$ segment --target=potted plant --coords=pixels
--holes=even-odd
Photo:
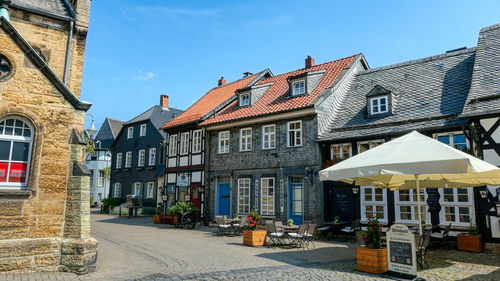
[[[290,226],[292,226],[294,221],[292,220],[294,219],[288,219],[287,224]]]
[[[335,216],[334,218],[334,222],[337,223],[341,220],[340,219],[339,216]]]
[[[243,244],[250,246],[262,246],[265,244],[266,236],[266,230],[259,230],[257,229],[261,222],[261,215],[256,212],[254,207],[250,213],[248,217],[248,221],[249,225],[248,225],[247,229],[243,230]]]
[[[237,219],[235,220],[239,219],[239,214],[235,214],[234,219]]]
[[[481,252],[483,251],[483,247],[482,234],[480,234],[479,229],[471,224],[471,226],[467,228],[467,233],[460,233],[457,237],[457,245],[459,250],[474,252]]]
[[[381,248],[381,231],[382,225],[377,218],[369,218],[367,229],[367,231],[363,234],[366,246],[367,247],[358,247],[356,252],[357,256],[357,267],[359,271],[362,271],[376,274],[380,274],[384,273],[388,270],[387,255],[387,248]]]
[[[178,201],[174,206],[172,206],[169,210],[169,214],[174,217],[174,225],[178,226],[183,214],[187,212],[195,213],[199,212],[199,209],[193,206],[191,202]]]
[[[153,223],[155,224],[159,224],[160,222],[160,217],[163,212],[163,202],[160,202],[157,204],[156,213],[157,214],[153,215]]]

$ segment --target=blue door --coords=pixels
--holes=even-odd
[[[218,196],[218,215],[225,215],[230,216],[230,184],[228,183],[219,183],[217,184]]]
[[[294,224],[301,225],[303,221],[304,211],[303,188],[303,177],[290,177],[289,182],[289,188],[288,192],[289,196],[289,206],[288,217],[294,221]]]

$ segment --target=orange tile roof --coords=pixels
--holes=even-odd
[[[240,108],[237,105],[238,100],[233,102],[214,116],[201,123],[201,125],[207,125],[231,121],[246,118],[303,108],[311,105],[320,95],[324,90],[330,87],[344,69],[348,68],[356,55],[338,60],[314,66],[310,68],[305,68],[261,80],[255,84],[260,85],[268,83],[272,83],[272,85],[260,100],[259,100],[252,106]],[[288,77],[299,75],[308,72],[317,71],[326,70],[326,72],[318,85],[310,94],[293,98],[289,98],[289,83],[287,80]]]
[[[208,92],[195,103],[185,111],[181,114],[169,122],[163,125],[160,129],[165,129],[176,126],[197,121],[206,114],[221,104],[229,99],[234,95],[236,90],[245,87],[261,73],[258,73],[239,80],[214,88]]]

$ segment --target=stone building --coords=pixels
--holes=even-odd
[[[0,271],[21,270],[32,270],[49,271],[64,270],[84,273],[94,268],[97,255],[97,241],[90,237],[89,198],[89,180],[88,171],[83,163],[85,155],[85,142],[82,136],[85,113],[92,104],[79,100],[90,5],[90,0],[61,1],[21,0],[0,0],[0,7]]]
[[[171,206],[178,201],[189,201],[200,210],[200,219],[206,220],[206,212],[205,173],[205,159],[206,131],[199,124],[219,111],[226,105],[231,102],[236,98],[235,91],[252,85],[264,77],[272,75],[269,70],[265,70],[256,74],[246,72],[242,79],[229,83],[222,77],[218,82],[218,86],[209,91],[188,109],[180,115],[164,125],[162,129],[168,134],[166,150],[166,162],[165,175],[166,191],[163,192],[167,197],[167,208]]]
[[[207,184],[210,191],[209,203],[212,215],[221,215],[248,214],[253,207],[262,214],[264,218],[285,221],[292,218],[298,225],[304,220],[323,221],[322,184],[317,178],[317,173],[321,167],[320,151],[316,139],[338,107],[355,73],[368,67],[361,54],[317,65],[309,55],[306,59],[304,68],[260,80],[253,85],[237,90],[237,97],[223,109],[202,123],[206,129],[208,137],[206,163]]]

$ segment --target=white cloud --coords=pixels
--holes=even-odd
[[[152,79],[156,76],[155,73],[151,72],[143,72],[140,68],[139,70],[138,68],[137,73],[131,75],[131,78],[134,80],[144,81]]]

